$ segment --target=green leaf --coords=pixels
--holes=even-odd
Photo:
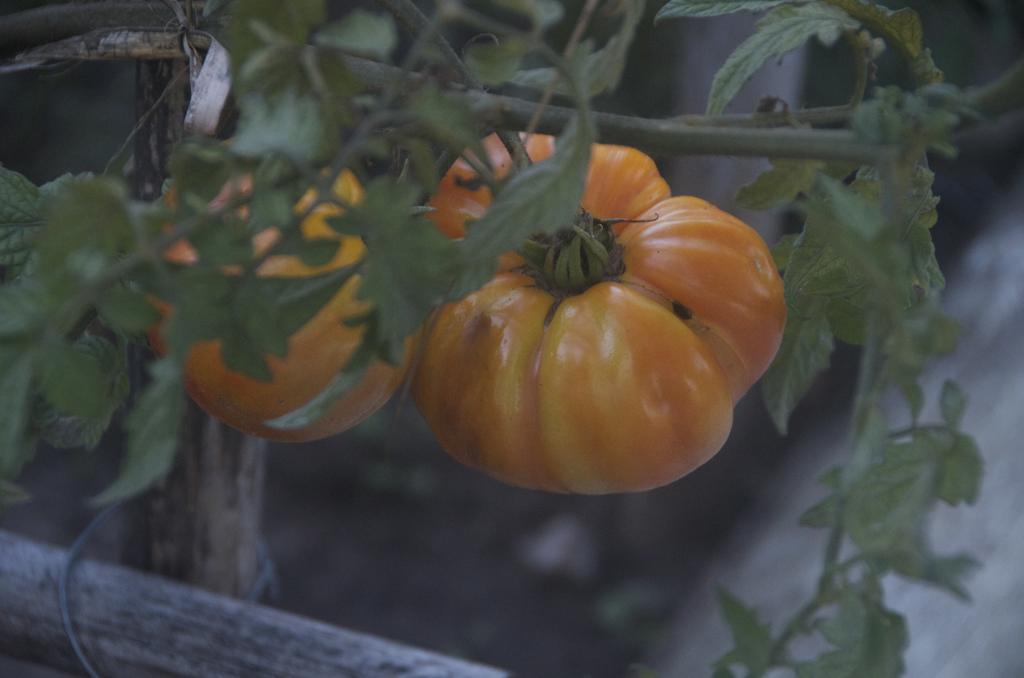
[[[145,490],[165,476],[172,467],[178,444],[178,433],[184,409],[185,401],[180,367],[171,356],[152,363],[149,368],[151,381],[126,419],[127,439],[127,450],[117,479],[90,502],[95,505],[107,504],[133,496]]]
[[[838,513],[838,498],[834,495],[830,495],[810,508],[799,517],[799,524],[807,527],[820,528],[828,528],[835,524],[835,519]]]
[[[242,156],[259,157],[276,152],[299,164],[313,164],[327,159],[339,143],[339,132],[327,112],[314,97],[290,90],[282,93],[271,100],[257,93],[246,95],[241,102],[242,113],[233,147],[234,152]]]
[[[240,285],[232,305],[246,343],[251,351],[259,355],[268,354],[283,357],[287,354],[288,339],[322,310],[356,271],[356,265],[313,276],[298,278],[274,277],[250,277]]]
[[[373,13],[356,8],[339,20],[328,24],[317,31],[314,40],[315,44],[382,61],[388,61],[397,44],[398,37],[393,18],[388,14]]]
[[[30,347],[12,343],[2,343],[0,347],[0,478],[15,478],[32,451],[26,432],[30,412],[32,395],[32,379],[36,353]]]
[[[877,202],[866,199],[840,182],[822,174],[817,177],[816,186],[828,203],[831,215],[837,223],[866,240],[871,240],[877,237],[883,228],[885,219]]]
[[[903,675],[904,665],[901,657],[909,642],[906,624],[902,616],[884,608],[877,602],[869,597],[847,589],[841,598],[836,616],[820,623],[819,628],[823,636],[838,649],[826,653],[812,661],[800,663],[796,665],[798,678],[898,678]]]
[[[311,28],[324,22],[325,14],[325,0],[290,0],[284,3],[277,0],[246,0],[234,3],[230,34],[230,49],[236,73],[243,67],[250,54],[267,44],[266,38],[270,37],[286,43],[299,44],[304,43]]]
[[[782,6],[775,9],[758,22],[756,32],[739,46],[720,69],[713,80],[707,108],[707,115],[716,115],[722,113],[744,84],[767,61],[799,47],[810,38],[814,37],[827,46],[833,44],[844,31],[856,29],[860,24],[840,10],[819,4]]]
[[[946,380],[943,384],[940,397],[940,404],[943,420],[951,427],[955,428],[959,426],[966,408],[967,400],[967,396],[957,382],[950,380]]]
[[[63,340],[53,341],[43,344],[39,359],[40,390],[48,402],[62,413],[100,422],[107,422],[127,393],[127,381],[122,349],[100,336],[87,335],[73,343]]]
[[[953,556],[935,557],[928,560],[924,571],[919,578],[924,581],[935,585],[951,593],[964,601],[970,601],[970,596],[963,580],[980,567],[980,563],[973,558],[965,554],[958,554]]]
[[[781,237],[779,241],[772,247],[772,255],[777,269],[781,272],[786,270],[793,251],[796,246],[798,238],[798,234],[789,234]]]
[[[0,280],[11,280],[18,275],[27,262],[31,251],[31,239],[42,224],[42,217],[40,213],[40,190],[21,174],[0,166],[0,272]]]
[[[919,437],[936,445],[938,458],[936,489],[936,497],[951,505],[956,505],[962,502],[973,504],[978,497],[983,470],[983,460],[972,437],[962,433],[953,433],[948,436],[925,431]]]
[[[792,0],[669,0],[657,13],[654,20],[656,24],[665,19],[685,17],[710,17],[744,11],[756,12],[766,10],[789,2]]]
[[[845,503],[844,522],[854,543],[863,551],[881,553],[913,550],[920,547],[922,532],[922,521],[932,500],[935,482],[935,471],[931,456],[917,441],[911,443],[893,444],[886,449],[883,460],[870,466],[851,486]]]
[[[411,98],[406,110],[415,115],[433,137],[441,141],[450,147],[461,152],[465,149],[473,149],[478,157],[486,157],[485,153],[479,152],[480,147],[478,129],[473,112],[465,103],[447,96],[439,89],[432,85],[426,85],[418,90]]]
[[[739,205],[748,209],[763,210],[791,202],[800,194],[808,191],[814,183],[815,176],[824,166],[824,162],[812,160],[772,160],[772,168],[758,176],[752,183],[741,188],[737,194],[736,200]]]
[[[46,210],[47,225],[36,239],[41,268],[49,278],[62,277],[74,285],[90,281],[104,274],[109,266],[124,252],[134,245],[133,224],[127,193],[122,181],[111,178],[95,178],[69,182],[56,191]]]
[[[822,316],[802,318],[791,312],[787,321],[780,350],[762,381],[762,392],[769,412],[778,430],[783,434],[787,433],[788,419],[794,408],[813,383],[818,374],[828,367],[834,344],[833,336],[827,320]]]
[[[525,16],[530,19],[535,31],[545,29],[555,24],[562,18],[564,11],[562,3],[555,0],[493,0],[494,4]]]
[[[444,299],[453,281],[460,263],[455,243],[441,234],[431,223],[421,216],[413,214],[412,208],[419,199],[420,189],[412,184],[382,177],[369,182],[364,200],[340,217],[331,220],[332,226],[336,224],[348,232],[356,232],[364,237],[367,248],[363,277],[358,290],[359,297],[370,302],[378,311],[375,315],[380,339],[387,345],[389,355],[397,359],[401,354],[405,339],[414,332],[432,308]]]
[[[0,338],[10,338],[30,335],[40,330],[44,324],[49,300],[42,290],[34,281],[18,280],[0,286]]]
[[[456,284],[453,297],[462,296],[478,288],[492,276],[497,267],[497,259],[502,253],[519,247],[524,240],[538,232],[553,232],[568,225],[575,216],[583,193],[594,135],[594,131],[589,116],[582,110],[569,124],[557,142],[555,153],[547,160],[534,164],[512,176],[482,218],[469,224],[467,237],[460,243],[467,263],[463,274]]]
[[[772,638],[769,625],[759,622],[755,611],[747,607],[720,586],[717,591],[718,604],[733,636],[734,648],[715,663],[715,668],[723,668],[733,664],[740,664],[749,669],[752,674],[759,675],[771,665]]]
[[[116,285],[105,290],[97,305],[97,309],[103,320],[111,326],[127,334],[134,334],[143,332],[157,323],[160,319],[160,314],[152,305],[142,293],[125,286]]]
[[[622,10],[619,31],[600,49],[585,57],[580,78],[590,96],[615,89],[621,78],[629,48],[634,38],[637,26],[643,17],[646,0],[621,0],[614,4]],[[555,92],[570,95],[573,90],[570,85],[559,79],[559,75],[554,68],[546,67],[521,71],[511,81],[517,85],[539,89],[545,89],[551,84],[552,78],[556,80]]]
[[[881,4],[864,0],[823,0],[829,4],[841,9],[854,19],[862,23],[873,33],[879,35],[896,48],[908,63],[919,85],[941,82],[944,76],[934,63],[929,52],[923,45],[923,31],[919,15],[913,10],[908,8],[892,10]]]
[[[305,427],[319,420],[327,413],[334,402],[358,384],[375,359],[375,341],[371,336],[375,334],[372,327],[367,333],[371,338],[364,335],[362,343],[345,366],[320,393],[300,408],[280,417],[264,422],[268,427],[286,430]]]
[[[473,72],[479,81],[485,85],[497,86],[512,80],[518,71],[522,57],[528,50],[528,45],[523,41],[510,38],[498,43],[474,43],[466,50],[465,59],[467,65]]]
[[[197,211],[205,211],[207,204],[215,198],[234,174],[234,164],[229,148],[220,141],[190,139],[177,144],[168,165],[179,197],[179,202],[184,205],[189,204],[189,196],[195,196],[197,204]]]

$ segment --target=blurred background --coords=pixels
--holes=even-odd
[[[857,351],[840,346],[829,369],[795,413],[788,439],[775,434],[756,388],[739,404],[734,432],[722,452],[704,467],[668,487],[640,495],[594,497],[556,496],[506,487],[452,462],[435,443],[409,400],[397,400],[349,434],[309,445],[274,445],[268,465],[265,539],[278,576],[268,603],[320,620],[509,669],[523,676],[624,676],[648,666],[667,676],[709,676],[708,663],[730,647],[729,636],[710,600],[715,583],[724,584],[777,621],[803,599],[817,575],[822,534],[796,525],[796,515],[822,495],[813,480],[842,449]],[[910,676],[1024,676],[1024,617],[1005,600],[1024,600],[1024,556],[1024,500],[1017,498],[1024,474],[1015,427],[1024,408],[1024,365],[1019,357],[1019,330],[1024,328],[1024,185],[1024,119],[1019,115],[963,135],[959,159],[934,161],[940,217],[934,235],[949,283],[948,308],[966,325],[961,350],[933,371],[933,393],[945,375],[956,375],[972,398],[964,428],[978,437],[988,469],[978,506],[937,516],[934,547],[941,552],[968,548],[986,565],[971,582],[974,606],[948,600],[944,593],[893,583],[891,606],[908,613],[912,639],[907,671]],[[65,172],[103,171],[134,125],[134,66],[114,62],[0,76],[0,162],[41,184]],[[620,88],[594,102],[599,110],[657,117],[702,112],[713,72],[752,28],[749,16],[643,24]],[[950,81],[958,85],[985,83],[1024,49],[1024,12],[1016,0],[909,2],[924,18],[926,41]],[[93,452],[41,450],[21,480],[34,498],[3,515],[0,527],[49,543],[68,545],[93,517],[84,500],[107,485],[117,464],[116,449],[103,444]],[[749,113],[763,96],[779,96],[793,108],[844,103],[852,77],[847,51],[811,46],[765,68],[729,109]],[[754,222],[770,242],[796,225],[787,213],[749,214],[731,204],[736,189],[767,166],[763,160],[656,158],[676,192],[700,195]],[[116,559],[119,536],[116,521],[105,526],[88,551],[92,557]],[[2,659],[0,676],[56,675]],[[879,76],[886,81],[900,78],[894,56],[882,55]],[[45,3],[5,0],[4,13]],[[559,45],[572,26],[568,20],[551,33]],[[597,32],[614,30],[614,18],[598,17]],[[566,2],[566,17],[575,17],[582,2]],[[352,3],[333,2],[338,14]],[[451,35],[459,45],[472,35]]]

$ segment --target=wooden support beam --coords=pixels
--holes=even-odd
[[[280,678],[356,677],[361,678],[509,678],[507,672],[336,627],[255,604],[243,602],[119,566],[82,561],[72,575],[70,601],[72,617],[86,653],[104,678],[166,678],[170,676],[217,678],[253,677]],[[37,543],[0,530],[0,654],[72,672],[80,670],[62,626],[58,600],[58,581],[67,556],[64,550]]]

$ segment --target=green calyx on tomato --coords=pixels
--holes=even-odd
[[[551,235],[541,234],[532,237],[525,242],[518,252],[524,261],[523,272],[536,280],[538,286],[558,298],[580,293],[589,287],[604,280],[614,280],[625,271],[621,245],[617,243],[611,221],[599,220],[581,207],[571,227],[562,229]]]

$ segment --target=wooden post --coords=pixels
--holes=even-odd
[[[247,593],[257,577],[259,537],[263,496],[265,441],[250,438],[210,418],[190,401],[186,410],[175,467],[166,479],[133,505],[124,525],[123,560],[131,565],[234,597]],[[136,197],[143,200],[159,199],[171,152],[181,137],[189,84],[186,62],[182,60],[139,61],[136,66],[136,116],[138,123],[133,168],[133,189]]]
[[[343,629],[256,604],[242,602],[118,566],[86,561],[76,567],[70,603],[78,632],[98,672],[106,678],[242,678],[256,676],[263,678],[510,678],[505,671]],[[67,552],[0,531],[0,654],[68,671],[80,670],[62,626],[56,586]]]

